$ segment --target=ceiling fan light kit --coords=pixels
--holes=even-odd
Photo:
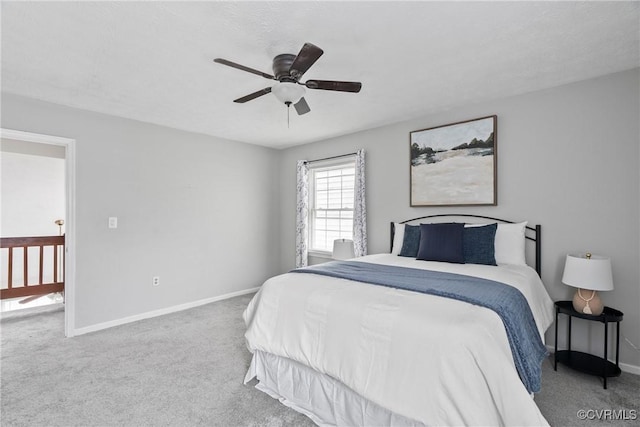
[[[279,101],[287,105],[294,104],[298,102],[305,94],[305,88],[302,86],[292,82],[277,82],[272,88],[272,92],[276,97]]]
[[[272,92],[277,99],[288,107],[293,104],[299,116],[308,113],[310,109],[304,97],[306,92],[305,88],[316,90],[326,90],[357,93],[361,90],[362,84],[358,82],[315,80],[309,80],[303,83],[299,81],[302,76],[319,58],[324,52],[318,47],[310,43],[305,43],[298,55],[288,54],[280,54],[275,57],[272,65],[273,75],[220,58],[215,58],[214,62],[254,74],[258,75],[264,78],[277,81],[276,85],[268,87],[234,100],[237,103],[244,103]]]

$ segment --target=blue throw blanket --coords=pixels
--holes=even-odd
[[[501,317],[505,327],[516,368],[528,392],[539,392],[541,384],[541,364],[548,353],[540,338],[531,310],[526,299],[519,290],[511,286],[491,280],[457,274],[353,261],[334,261],[328,263],[292,270],[293,273],[310,273],[351,280],[456,299],[491,309]]]

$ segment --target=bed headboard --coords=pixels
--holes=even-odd
[[[541,276],[541,225],[536,225],[534,226],[527,226],[525,236],[527,240],[534,242],[535,246],[535,269],[539,276]],[[425,219],[429,219],[444,218],[442,219],[459,217],[466,218],[472,218],[478,220],[488,220],[500,223],[508,223],[512,224],[517,222],[492,217],[468,214],[436,214],[405,220],[397,223],[404,224]],[[392,249],[395,230],[394,222],[391,222],[390,227],[390,250]]]

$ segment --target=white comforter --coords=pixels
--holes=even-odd
[[[364,397],[396,413],[429,425],[548,425],[519,378],[501,319],[492,310],[451,299],[311,274],[288,273],[267,280],[246,309],[244,316],[248,329],[245,336],[250,351],[259,350],[292,359],[340,381]],[[504,266],[462,265],[420,261],[388,254],[359,257],[359,261],[454,272],[481,277],[509,284],[520,289],[529,302],[541,336],[553,320],[553,304],[534,270],[523,266]]]

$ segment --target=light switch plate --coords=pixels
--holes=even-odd
[[[109,228],[113,229],[117,228],[118,224],[118,218],[116,217],[109,217],[108,222],[108,224]]]

